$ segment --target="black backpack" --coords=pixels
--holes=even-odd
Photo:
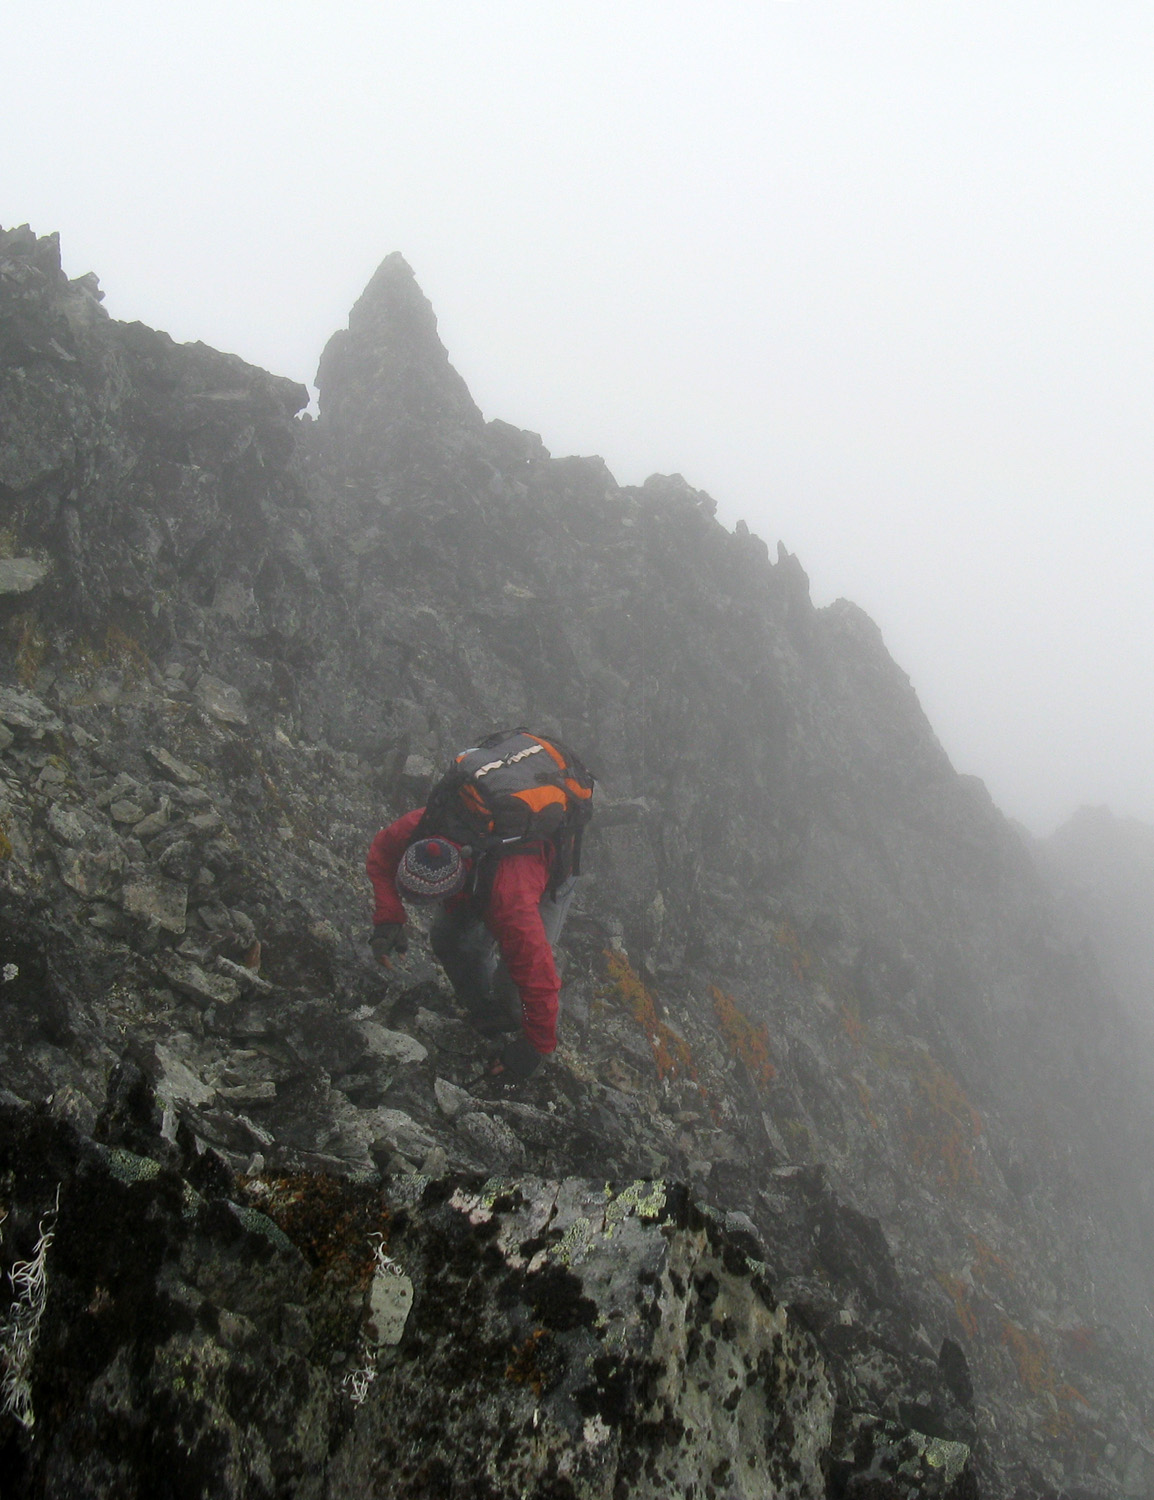
[[[477,862],[476,894],[491,883],[492,872],[500,855],[535,841],[550,842],[556,849],[549,887],[553,893],[566,878],[579,873],[582,833],[592,814],[593,779],[576,754],[560,741],[520,729],[493,734],[460,754],[430,792],[423,817],[413,838],[441,835],[465,847]]]

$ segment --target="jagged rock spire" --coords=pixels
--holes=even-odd
[[[317,376],[321,422],[331,450],[353,465],[382,469],[406,467],[432,448],[457,447],[462,437],[481,432],[485,423],[461,376],[456,372],[438,335],[436,317],[403,256],[395,251],[382,262],[350,314],[348,329],[335,333],[323,351]]]

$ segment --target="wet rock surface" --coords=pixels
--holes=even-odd
[[[711,498],[674,475],[620,488],[599,459],[552,458],[537,436],[481,418],[440,345],[432,312],[400,257],[387,260],[321,364],[321,420],[295,418],[305,392],[228,356],[107,318],[93,277],[66,278],[55,241],[14,229],[0,239],[0,797],[0,1076],[5,1123],[0,1235],[10,1350],[32,1316],[11,1273],[32,1260],[44,1224],[46,1302],[22,1368],[37,1421],[25,1427],[9,1402],[0,1439],[28,1494],[145,1495],[165,1473],[179,1494],[726,1495],[1145,1495],[1154,1487],[1150,1057],[1022,843],[975,781],[955,775],[872,622],[847,602],[816,611],[798,560],[715,522]],[[583,884],[565,939],[560,1051],[514,1095],[480,1081],[489,1048],[463,1021],[421,936],[388,972],[368,954],[364,852],[375,829],[420,800],[441,763],[480,732],[523,721],[553,728],[581,749],[600,780]],[[579,1264],[558,1256],[577,1222],[597,1227]],[[454,1396],[453,1373],[474,1359],[472,1397]],[[783,1363],[771,1382],[762,1354],[780,1337]]]

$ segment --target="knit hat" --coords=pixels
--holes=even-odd
[[[433,900],[447,898],[459,892],[465,883],[467,871],[459,846],[443,838],[434,837],[417,840],[405,850],[396,873],[396,881],[402,893],[416,899]]]

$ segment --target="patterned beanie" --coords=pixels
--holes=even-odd
[[[443,838],[433,837],[416,841],[405,850],[396,873],[396,880],[403,893],[417,899],[432,900],[447,898],[459,892],[465,883],[467,871],[459,846]]]

